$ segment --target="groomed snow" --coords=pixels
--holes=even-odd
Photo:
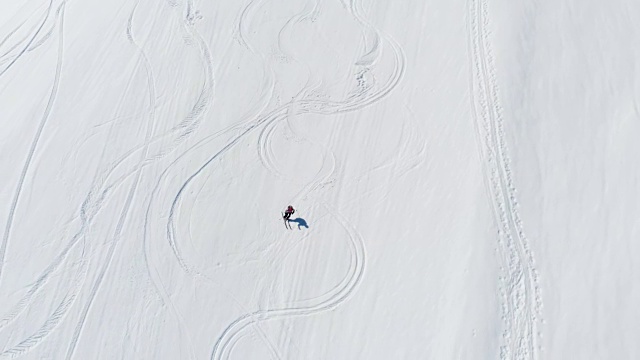
[[[640,359],[640,265],[640,167],[637,159],[640,152],[640,3],[629,0],[597,1],[542,1],[472,0],[460,1],[278,0],[206,1],[184,0],[26,0],[0,3],[0,359],[333,359]],[[280,214],[289,203],[297,209],[287,230]]]

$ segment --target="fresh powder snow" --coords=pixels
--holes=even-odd
[[[279,359],[283,360],[518,359],[640,359],[640,140],[640,2],[628,0],[507,1],[253,0],[196,1],[192,0],[23,0],[0,2],[0,359]],[[287,221],[282,215],[290,204],[296,209]]]

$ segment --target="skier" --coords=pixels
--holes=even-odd
[[[283,218],[285,223],[285,227],[289,229],[291,229],[289,222],[289,220],[292,214],[296,212],[295,211],[294,209],[290,204],[285,212],[284,211]]]

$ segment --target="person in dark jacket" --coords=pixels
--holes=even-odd
[[[288,224],[291,216],[295,211],[294,209],[290,204],[285,212],[284,211],[283,217],[285,224],[286,227],[290,229],[291,229],[290,225]]]
[[[284,211],[284,216],[283,216],[285,220],[289,220],[289,219],[294,212],[295,214],[295,210],[294,209],[290,204],[285,212]]]

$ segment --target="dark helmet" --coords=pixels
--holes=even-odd
[[[293,209],[293,208],[290,204],[288,207],[289,210]]]

